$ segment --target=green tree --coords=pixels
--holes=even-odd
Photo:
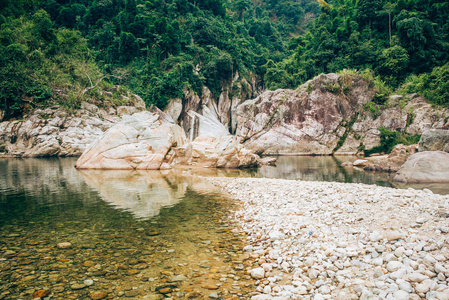
[[[397,87],[400,82],[406,77],[406,71],[409,61],[409,56],[406,50],[402,47],[398,45],[394,45],[393,47],[387,48],[383,50],[379,57],[379,65],[377,69],[377,72],[386,79],[387,83],[392,86]]]

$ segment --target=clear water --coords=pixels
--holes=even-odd
[[[80,171],[73,168],[76,158],[52,159],[0,159],[0,299],[31,299],[40,293],[49,295],[53,299],[91,299],[92,293],[104,293],[105,299],[156,299],[160,297],[181,298],[208,298],[210,294],[223,299],[248,299],[254,283],[245,272],[252,262],[242,250],[244,238],[237,233],[230,217],[237,204],[221,195],[214,187],[190,175],[262,177],[325,181],[358,182],[395,187],[390,174],[366,172],[355,168],[341,168],[340,163],[355,159],[351,157],[278,157],[277,167],[265,166],[259,169],[247,170],[226,170],[189,168],[166,171],[106,171],[90,170]],[[425,185],[414,188],[429,188],[438,193],[449,193],[448,185]],[[58,243],[71,242],[70,248],[59,248]]]
[[[173,171],[164,172],[154,171],[133,172],[129,171],[78,171],[73,167],[75,159],[56,159],[5,159],[0,161],[0,299],[31,299],[41,291],[48,291],[52,299],[90,299],[89,294],[96,292],[107,293],[108,300],[123,297],[133,299],[146,296],[153,300],[163,293],[170,298],[207,297],[212,292],[223,298],[245,298],[253,283],[243,268],[250,262],[242,251],[242,237],[233,231],[234,227],[228,215],[235,205],[218,193],[214,187],[190,177],[186,178]],[[58,248],[58,243],[68,242],[73,245],[69,248]],[[182,275],[181,281],[170,282],[175,275]]]
[[[420,189],[427,188],[438,194],[449,194],[449,185],[445,183],[436,184],[402,184],[392,181],[394,175],[386,172],[367,172],[362,169],[353,167],[349,168],[345,168],[340,165],[344,162],[349,161],[353,162],[356,158],[352,156],[278,156],[276,166],[263,166],[259,169],[247,170],[231,170],[215,169],[201,170],[199,171],[192,169],[191,172],[200,174],[206,176],[221,176],[244,177],[278,178],[295,180],[318,181],[328,181],[370,184],[405,189],[409,188]]]

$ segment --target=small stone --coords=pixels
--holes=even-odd
[[[373,231],[375,232],[372,232],[369,236],[370,241],[375,242],[382,240],[384,238],[383,235],[379,232],[377,231]]]
[[[265,276],[265,272],[263,268],[254,268],[256,269],[252,269],[250,273],[252,278],[257,279],[263,279]]]
[[[141,299],[150,300],[160,300],[164,298],[164,296],[160,294],[148,294],[150,295],[146,295]]]
[[[130,291],[125,291],[125,297],[133,297],[133,298],[138,296],[142,293],[138,290],[128,290]]]
[[[408,275],[408,279],[413,282],[418,282],[418,283],[423,281],[427,279],[429,279],[429,277],[420,273],[414,272]]]
[[[395,299],[400,300],[409,300],[410,296],[408,292],[401,290],[395,291],[393,295]]]
[[[209,298],[214,299],[218,299],[219,297],[217,293],[214,292],[209,294]]]
[[[126,271],[126,274],[130,276],[133,275],[137,274],[141,271],[134,269],[130,269]]]
[[[440,227],[439,229],[442,233],[447,234],[449,231],[449,227],[448,227],[442,226],[444,227]]]
[[[425,279],[427,280],[422,281],[422,283],[416,285],[415,287],[415,291],[419,293],[427,293],[430,289],[432,282],[430,279]]]
[[[73,245],[69,242],[60,242],[62,243],[58,243],[57,246],[57,247],[62,249],[71,248],[72,246]]]
[[[202,288],[210,290],[217,290],[218,288],[219,287],[215,285],[205,284],[207,285],[202,285]]]
[[[356,160],[352,163],[354,167],[355,166],[365,166],[368,162],[368,160],[358,159]]]
[[[266,294],[271,294],[272,290],[271,286],[270,285],[266,285],[263,290],[263,293]]]
[[[394,252],[395,256],[398,257],[398,258],[403,256],[405,252],[405,248],[403,247],[398,247]]]
[[[330,287],[326,285],[324,285],[319,288],[320,293],[325,294],[329,294],[331,291]]]
[[[181,282],[187,280],[187,277],[183,275],[175,275],[177,276],[173,276],[169,277],[167,281],[170,282]]]
[[[45,297],[50,294],[50,291],[48,290],[38,290],[33,293],[33,298],[41,298]]]
[[[400,269],[401,267],[402,269],[403,264],[401,262],[397,261],[390,261],[387,265],[387,270],[391,272],[394,272]]]
[[[164,287],[166,288],[162,288],[157,291],[162,294],[167,294],[172,292],[172,289],[169,287]]]
[[[389,231],[386,233],[386,237],[388,241],[391,241],[396,240],[402,238],[402,236],[400,232],[396,231]]]
[[[107,297],[108,293],[104,291],[95,291],[90,293],[89,292],[89,297],[94,300],[98,300],[103,299]]]
[[[71,288],[73,290],[78,290],[86,288],[86,285],[84,284],[80,284],[76,283],[72,285]]]
[[[89,279],[86,280],[85,279],[83,283],[87,286],[90,286],[94,284],[94,281]]]
[[[400,290],[402,290],[408,293],[411,293],[413,290],[412,285],[408,282],[402,279],[397,279],[396,282]]]

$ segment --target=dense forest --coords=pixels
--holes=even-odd
[[[2,108],[12,115],[21,111],[24,106],[56,98],[64,104],[70,106],[77,103],[76,99],[84,96],[85,87],[95,86],[101,78],[105,78],[99,86],[118,84],[140,95],[146,103],[164,107],[170,98],[183,96],[183,88],[188,88],[200,94],[204,84],[216,95],[220,94],[223,82],[228,81],[238,72],[243,77],[255,76],[262,79],[268,61],[279,62],[291,55],[294,47],[289,44],[290,38],[305,31],[306,23],[312,21],[319,13],[319,4],[311,0],[287,1],[263,1],[256,3],[249,0],[226,1],[220,0],[97,0],[93,1],[83,0],[0,0],[1,17],[0,48],[1,53],[0,92]],[[91,88],[89,97],[102,97]]]
[[[297,45],[295,53],[288,58],[274,65],[268,73],[271,88],[282,87],[295,87],[314,76],[324,72],[337,72],[345,69],[370,70],[389,87],[394,88],[401,87],[404,92],[420,92],[437,104],[449,104],[448,82],[449,75],[449,2],[445,0],[408,0],[390,1],[368,0],[339,0],[331,1],[319,0],[321,13],[305,34],[293,39]]]
[[[258,79],[262,89],[294,88],[321,72],[336,72],[346,69],[367,70],[387,87],[400,88],[405,92],[420,92],[436,103],[443,104],[448,103],[449,71],[449,2],[442,0],[403,0],[390,2],[383,0],[251,0],[39,0],[0,0],[0,108],[9,117],[19,116],[24,110],[54,102],[72,108],[85,98],[103,100],[99,89],[115,91],[111,101],[121,105],[126,98],[121,96],[129,90],[140,95],[146,103],[164,107],[170,98],[182,97],[186,87],[200,94],[205,84],[216,96],[220,94],[224,83],[228,82],[238,73],[242,77]],[[111,89],[119,84],[122,89]]]

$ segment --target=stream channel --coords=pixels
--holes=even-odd
[[[215,187],[193,175],[206,176],[261,177],[323,181],[358,182],[392,187],[391,175],[339,167],[342,162],[355,159],[351,157],[303,157],[280,156],[276,167],[266,166],[251,170],[228,170],[184,168],[165,171],[119,171],[77,170],[73,167],[77,158],[21,159],[0,159],[0,299],[105,299],[250,299],[254,283],[245,270],[251,266],[251,257],[243,251],[245,238],[238,230],[233,218],[233,212],[239,205],[220,193]],[[428,188],[437,193],[449,193],[448,186],[414,186],[414,188]]]

